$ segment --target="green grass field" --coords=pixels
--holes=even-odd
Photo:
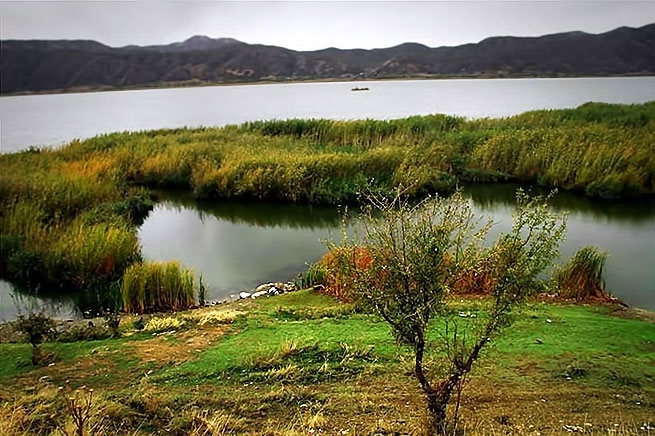
[[[420,434],[424,406],[421,390],[412,375],[411,352],[396,346],[385,322],[313,291],[301,291],[278,297],[239,301],[222,306],[158,317],[157,337],[148,331],[134,334],[130,319],[123,320],[123,337],[109,340],[44,344],[60,358],[51,366],[34,368],[29,365],[29,344],[0,344],[0,429],[14,429],[6,435],[53,435],[53,422],[65,423],[68,418],[57,389],[68,381],[72,389],[83,385],[95,389],[92,421],[99,423],[97,434],[364,434]],[[655,415],[655,324],[653,319],[639,319],[631,311],[612,306],[573,306],[533,301],[516,323],[488,348],[472,372],[462,395],[460,429],[471,435],[520,434],[570,434],[564,426],[579,427],[595,434],[648,434],[639,429]],[[475,300],[451,302],[458,311],[480,307]],[[439,334],[439,323],[434,324],[433,334]],[[436,367],[439,353],[431,354]]]

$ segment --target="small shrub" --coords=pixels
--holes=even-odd
[[[198,302],[201,307],[205,306],[206,300],[205,301],[206,293],[206,288],[205,286],[201,275],[199,279],[198,294]]]
[[[417,204],[410,203],[399,194],[393,201],[371,197],[372,206],[359,217],[365,229],[352,240],[345,237],[341,244],[328,243],[330,254],[325,265],[336,270],[332,284],[328,279],[328,289],[334,285],[340,295],[355,299],[379,315],[388,323],[397,342],[413,348],[414,374],[424,393],[429,416],[428,430],[433,434],[443,434],[447,429],[447,405],[458,397],[468,375],[489,341],[511,325],[516,311],[525,306],[525,299],[540,289],[540,276],[552,265],[565,229],[564,220],[549,211],[545,198],[531,198],[519,189],[511,231],[500,235],[491,246],[484,244],[492,223],[474,215],[469,204],[459,192],[447,199],[429,198]],[[492,298],[484,317],[466,318],[466,325],[449,312],[447,296],[470,271],[484,272]],[[344,345],[344,360],[367,357],[371,350],[354,350]],[[427,336],[431,325],[439,319],[446,325],[436,341]],[[433,366],[427,357],[430,352],[442,354],[441,363]],[[462,329],[470,329],[472,334],[462,334]],[[478,282],[469,278],[472,285]]]
[[[59,335],[58,341],[62,342],[66,342],[89,341],[107,339],[111,337],[114,337],[111,331],[107,328],[96,326],[91,323],[85,326],[74,326]]]
[[[138,331],[141,331],[145,329],[145,325],[143,317],[140,317],[134,321],[133,322],[133,328]]]
[[[353,301],[352,288],[352,281],[349,273],[343,271],[355,271],[361,273],[368,270],[372,267],[373,258],[369,249],[363,247],[349,246],[342,246],[331,249],[320,261],[323,266],[325,273],[325,277],[324,282],[326,287],[325,293],[345,302]],[[374,286],[376,282],[372,279],[368,286]]]
[[[226,309],[222,310],[213,310],[205,312],[188,314],[183,316],[184,320],[196,323],[201,326],[208,324],[212,325],[219,324],[232,324],[237,317],[244,313],[239,311],[230,309]]]
[[[117,313],[107,313],[104,317],[106,327],[110,332],[112,337],[116,338],[120,335],[119,330],[121,319],[120,315]]]
[[[176,330],[182,327],[186,323],[178,318],[172,317],[168,317],[164,318],[154,317],[149,320],[145,326],[144,330],[148,332],[154,333],[158,333],[167,331]]]
[[[66,418],[70,418],[71,425],[60,419],[56,421],[56,426],[60,433],[66,436],[82,436],[96,434],[102,424],[102,416],[100,412],[94,404],[94,390],[84,386],[73,391],[67,386],[59,388],[58,394],[61,400],[64,404],[64,408],[66,412]]]
[[[41,353],[40,344],[48,340],[54,339],[56,335],[55,327],[56,323],[53,319],[40,312],[38,313],[31,313],[26,317],[21,314],[15,324],[16,330],[24,334],[27,340],[32,346],[32,365],[38,365],[43,362],[45,356]]]
[[[326,275],[326,269],[325,265],[321,262],[317,262],[312,264],[308,266],[307,270],[301,274],[296,282],[296,286],[300,289],[310,288],[316,285],[325,285]]]

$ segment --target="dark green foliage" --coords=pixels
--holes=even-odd
[[[308,266],[306,270],[300,275],[296,281],[296,286],[300,289],[309,288],[316,285],[325,285],[326,273],[325,266],[321,262],[317,262]]]
[[[151,194],[144,189],[139,194],[130,196],[123,200],[110,203],[101,204],[96,208],[91,211],[93,214],[89,220],[89,224],[104,222],[113,222],[119,225],[122,218],[131,225],[140,225],[154,207],[154,203]]]
[[[46,357],[41,351],[39,347],[45,341],[54,339],[56,335],[56,324],[53,319],[40,312],[38,313],[31,313],[27,316],[22,315],[16,320],[14,325],[16,330],[24,334],[27,340],[32,346],[32,365],[41,365]]]
[[[206,288],[203,282],[202,275],[199,277],[198,292],[198,302],[201,307],[205,305],[206,301],[205,299],[206,295]]]
[[[20,315],[15,324],[15,328],[26,336],[27,341],[33,346],[35,347],[46,341],[55,337],[55,330],[56,324],[54,320],[41,312],[36,313],[30,313],[28,316]]]
[[[145,325],[143,317],[140,317],[134,321],[133,324],[133,328],[138,331],[140,331],[144,329],[145,327]]]
[[[47,281],[46,272],[42,256],[38,251],[26,250],[18,250],[10,255],[7,259],[6,267],[3,267],[2,273],[2,277],[26,288],[34,288]]]
[[[120,315],[117,313],[110,313],[105,314],[104,318],[105,324],[107,328],[110,332],[112,337],[116,338],[120,335],[119,330],[121,319]]]
[[[22,248],[24,241],[24,237],[21,235],[4,235],[0,235],[0,268],[6,268],[8,259],[18,252]]]

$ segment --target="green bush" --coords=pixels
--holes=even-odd
[[[20,315],[14,324],[16,330],[25,335],[26,339],[32,346],[32,364],[36,366],[45,362],[46,356],[40,351],[40,345],[45,341],[54,339],[56,336],[56,324],[54,320],[40,311],[39,313],[30,313],[28,316]]]

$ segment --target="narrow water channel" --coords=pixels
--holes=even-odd
[[[223,298],[242,290],[248,290],[263,282],[292,280],[307,264],[316,260],[326,251],[324,241],[329,238],[340,238],[340,214],[337,208],[254,203],[198,203],[186,197],[169,196],[153,211],[141,228],[139,234],[145,257],[156,260],[178,259],[202,274],[211,291],[210,298]],[[655,206],[652,202],[628,203],[597,201],[561,192],[553,200],[552,204],[557,210],[568,213],[566,240],[561,247],[562,260],[571,255],[579,248],[586,245],[595,245],[609,253],[606,272],[606,284],[611,293],[631,305],[655,310]],[[491,236],[510,229],[517,185],[478,185],[468,187],[464,193],[472,202],[475,212],[492,217],[495,223]]]
[[[293,280],[308,264],[317,260],[326,252],[325,239],[340,239],[341,212],[338,208],[300,205],[232,202],[198,202],[185,195],[165,194],[138,231],[144,256],[152,260],[177,260],[196,271],[208,288],[207,299],[223,299],[251,289],[263,282]],[[552,201],[553,207],[568,214],[566,239],[561,247],[561,258],[565,259],[582,246],[595,245],[609,253],[605,275],[607,290],[631,306],[655,310],[655,204],[651,201],[628,203],[599,201],[560,192]],[[467,187],[464,192],[476,212],[494,218],[493,236],[510,229],[516,189],[515,185],[478,185]],[[0,286],[0,320],[15,317],[17,305],[25,311],[27,307],[43,301],[21,295],[4,282]],[[47,311],[62,317],[72,316],[76,311],[60,297],[45,302]]]

